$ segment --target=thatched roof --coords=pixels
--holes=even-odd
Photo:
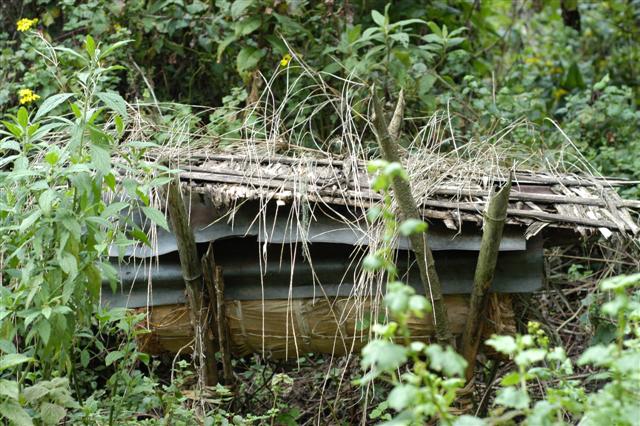
[[[380,195],[372,191],[364,162],[324,158],[303,157],[297,158],[274,155],[258,157],[254,156],[200,153],[179,164],[183,184],[193,192],[209,195],[216,205],[231,205],[243,200],[277,201],[287,203],[297,200],[358,208],[365,208],[380,200]],[[597,230],[607,238],[614,232],[634,237],[640,229],[637,214],[640,209],[640,201],[622,199],[613,187],[626,184],[624,180],[600,178],[592,176],[562,175],[521,170],[514,172],[507,223],[526,227],[527,238],[537,234],[545,227],[573,229],[584,236],[592,234]],[[408,157],[405,166],[409,172],[412,188],[426,219],[441,221],[450,229],[460,229],[464,222],[482,224],[482,213],[493,186],[505,180],[505,176],[495,172],[485,173],[479,169],[448,168],[446,164],[437,164],[437,171],[427,157],[414,158]]]

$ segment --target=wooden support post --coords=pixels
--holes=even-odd
[[[217,384],[217,372],[212,344],[207,344],[208,339],[207,326],[204,313],[205,307],[202,289],[203,285],[201,264],[198,255],[194,236],[189,224],[189,218],[186,211],[180,188],[179,178],[175,178],[167,186],[166,191],[168,210],[171,226],[177,242],[179,256],[183,277],[185,282],[190,310],[190,318],[194,331],[195,342],[194,347],[196,368],[199,377],[206,386],[211,386]]]
[[[466,374],[467,381],[473,377],[477,353],[480,343],[482,330],[489,298],[489,290],[493,281],[501,241],[506,217],[511,186],[511,175],[508,180],[496,194],[491,197],[487,210],[484,214],[483,233],[474,279],[468,314],[462,340],[462,354],[468,363]]]
[[[234,387],[235,379],[232,368],[231,359],[230,346],[228,336],[228,328],[225,314],[224,295],[224,283],[222,269],[221,267],[216,265],[214,272],[214,282],[217,306],[216,313],[217,317],[216,320],[218,332],[218,336],[219,348],[221,355],[223,366],[223,374],[226,386]]]
[[[435,319],[436,336],[438,343],[454,345],[454,341],[450,330],[440,282],[435,266],[435,262],[425,234],[417,234],[409,237],[419,267],[421,279],[426,296],[432,300]],[[383,158],[387,161],[401,163],[397,147],[397,141],[391,138],[382,107],[375,93],[375,88],[372,88],[372,100],[375,114],[374,125],[378,142],[382,151]],[[402,220],[413,219],[422,219],[411,191],[409,183],[397,176],[392,181],[393,192],[400,210],[400,216]],[[398,108],[396,108],[396,116],[398,113]],[[394,133],[398,134],[394,127]]]

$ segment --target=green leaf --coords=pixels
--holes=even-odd
[[[474,416],[468,415],[463,415],[459,417],[454,421],[453,426],[485,426],[486,424],[484,420],[480,418]]]
[[[217,50],[216,59],[217,63],[220,63],[221,61],[222,56],[227,47],[239,38],[235,35],[233,35],[226,38],[220,43],[219,42]]]
[[[416,219],[411,218],[406,220],[401,223],[398,229],[401,235],[408,236],[421,233],[426,232],[428,228],[428,224],[422,220]]]
[[[96,44],[94,40],[91,36],[92,35],[87,35],[85,39],[85,49],[89,56],[89,57],[93,58],[95,55],[96,48]]]
[[[514,359],[517,365],[526,366],[530,365],[543,360],[547,354],[546,350],[535,348],[531,349],[528,349],[521,352],[516,355]]]
[[[254,3],[254,0],[235,0],[232,4],[230,9],[232,20],[236,20],[243,15],[248,8]]]
[[[507,388],[500,389],[496,398],[496,404],[501,405],[507,407],[518,409],[525,409],[529,407],[530,400],[528,394],[524,391],[520,389],[513,387],[505,387]]]
[[[573,62],[568,70],[563,86],[568,89],[581,88],[579,89],[585,88],[585,84],[580,70],[575,62]]]
[[[9,369],[21,364],[28,362],[32,360],[32,358],[21,354],[7,354],[0,357],[0,372],[4,370]]]
[[[374,254],[370,254],[365,257],[362,264],[363,269],[370,271],[375,271],[380,269],[383,265],[384,264],[382,259],[378,256]]]
[[[44,345],[47,345],[49,341],[51,333],[51,323],[47,320],[40,320],[37,327],[38,333],[41,338]]]
[[[388,405],[392,408],[397,411],[401,411],[408,407],[413,406],[415,401],[418,394],[418,390],[416,386],[409,384],[400,384],[395,386],[389,394],[387,398]]]
[[[374,23],[380,27],[382,27],[386,25],[385,18],[386,17],[379,12],[375,10],[372,10],[371,15],[374,22]]]
[[[21,222],[19,229],[19,232],[22,233],[26,232],[41,216],[42,212],[40,209],[37,209]]]
[[[49,389],[39,384],[35,384],[35,385],[25,388],[22,394],[28,403],[32,403],[40,399],[49,393]]]
[[[240,21],[235,24],[235,32],[236,36],[245,36],[250,34],[260,27],[263,19],[259,16],[253,16],[247,18]]]
[[[6,401],[0,405],[0,417],[9,420],[15,426],[33,426],[33,421],[29,415],[17,402],[13,401]]]
[[[612,358],[612,346],[596,345],[595,346],[589,347],[580,357],[577,362],[578,365],[582,365],[589,364],[593,365],[598,366],[606,365],[611,362]]]
[[[152,207],[144,206],[143,205],[142,210],[147,217],[154,223],[164,229],[169,231],[168,223],[165,216],[162,212]]]
[[[640,286],[640,273],[629,275],[621,275],[606,279],[600,284],[600,288],[605,291],[612,290],[616,290],[639,286]]]
[[[51,213],[52,207],[57,195],[55,191],[51,189],[49,189],[40,194],[38,199],[38,203],[43,213],[47,215]]]
[[[259,49],[250,46],[246,46],[241,49],[236,59],[237,70],[241,74],[247,71],[250,71],[256,68],[259,62],[266,53],[264,50]]]
[[[66,409],[60,405],[54,404],[47,402],[43,402],[40,407],[40,416],[45,425],[55,425],[59,424],[62,419],[66,416]]]
[[[364,369],[375,368],[386,371],[392,371],[396,369],[407,361],[407,349],[406,347],[384,340],[376,339],[369,342],[362,350],[362,355],[361,364]]]
[[[17,114],[17,122],[21,127],[26,128],[28,127],[29,121],[28,112],[26,108],[24,107],[20,107]]]
[[[451,347],[447,347],[445,351],[440,345],[435,344],[429,345],[425,351],[429,359],[431,369],[442,372],[448,377],[459,376],[463,376],[467,365],[466,360],[454,351]]]
[[[12,381],[8,380],[0,379],[0,396],[5,396],[10,399],[19,400],[20,394],[19,385],[17,381],[13,380]]]
[[[517,349],[517,345],[515,339],[511,336],[502,336],[494,335],[486,341],[486,344],[492,347],[501,353],[508,355],[513,355]]]
[[[114,352],[109,352],[106,357],[105,360],[106,365],[108,366],[112,364],[116,361],[124,357],[124,353],[120,351],[112,351]]]
[[[135,40],[128,39],[130,40],[125,40],[119,41],[111,45],[106,47],[99,56],[99,59],[102,60],[121,47],[134,41]]]
[[[109,109],[115,112],[124,118],[128,117],[127,116],[127,104],[120,94],[113,92],[99,92],[95,94],[105,105]]]
[[[61,270],[70,276],[74,276],[77,275],[77,264],[76,257],[66,251],[59,256],[59,263]]]
[[[60,93],[46,98],[39,108],[34,117],[34,121],[38,119],[47,115],[51,111],[71,97],[73,96],[73,93]]]
[[[111,155],[109,151],[103,147],[95,144],[92,144],[90,148],[91,153],[92,161],[91,161],[95,168],[97,170],[104,175],[110,174],[111,168]]]

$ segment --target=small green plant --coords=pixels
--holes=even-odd
[[[383,271],[388,279],[384,304],[388,314],[386,324],[376,324],[372,327],[376,337],[363,348],[361,364],[366,373],[358,382],[361,386],[368,385],[375,380],[387,382],[392,388],[383,404],[375,410],[373,418],[383,418],[384,409],[392,409],[395,415],[384,415],[388,420],[387,424],[423,424],[430,419],[438,419],[444,424],[451,424],[456,417],[449,411],[456,398],[456,392],[465,385],[463,377],[467,362],[450,347],[445,348],[436,344],[429,345],[424,342],[412,341],[407,321],[413,316],[422,318],[432,310],[430,304],[424,296],[416,294],[413,288],[397,280],[397,273],[393,258],[393,240],[398,232],[405,236],[426,231],[428,224],[419,220],[411,219],[398,224],[392,209],[392,198],[390,192],[391,179],[395,176],[407,179],[406,173],[400,164],[379,160],[369,163],[369,171],[377,174],[372,183],[372,187],[383,194],[382,207],[371,209],[368,214],[370,221],[382,220],[385,228],[382,247],[364,259],[363,267],[371,271]]]

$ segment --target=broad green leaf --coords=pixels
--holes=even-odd
[[[389,394],[387,398],[388,405],[392,408],[397,411],[401,411],[408,407],[410,407],[414,405],[416,398],[418,394],[418,389],[416,386],[409,384],[397,384],[392,390]]]
[[[406,220],[401,223],[398,229],[401,235],[408,236],[421,233],[426,232],[428,228],[428,224],[422,220],[416,219],[411,218]]]
[[[8,380],[0,379],[0,396],[4,396],[14,400],[18,400],[19,396],[19,386],[17,380]]]
[[[237,70],[241,74],[246,71],[250,71],[256,68],[258,64],[261,59],[266,53],[264,50],[249,46],[246,46],[241,49],[236,59]]]
[[[43,213],[47,215],[51,213],[53,204],[57,196],[56,192],[52,189],[48,189],[41,194],[38,199],[38,203]]]
[[[105,105],[109,109],[115,112],[124,118],[128,117],[127,116],[127,104],[120,94],[113,92],[99,92],[95,94]]]
[[[33,212],[22,221],[19,228],[19,232],[22,233],[26,232],[37,220],[41,217],[42,211],[38,209]]]
[[[17,122],[21,127],[26,129],[28,126],[29,122],[29,118],[27,109],[24,107],[20,107],[17,114]]]
[[[255,0],[235,0],[232,4],[230,10],[232,19],[235,20],[242,16],[251,5],[254,4]]]
[[[33,359],[21,354],[7,354],[0,356],[0,372],[14,367],[23,363],[29,362]]]
[[[27,412],[15,401],[6,401],[0,405],[0,417],[9,420],[13,426],[33,426],[33,422],[31,418]]]
[[[448,346],[444,351],[440,345],[434,344],[433,345],[429,345],[425,351],[429,359],[430,367],[435,370],[442,372],[448,377],[463,376],[468,362]]]
[[[517,345],[515,339],[511,336],[502,336],[494,335],[486,341],[486,344],[492,347],[501,353],[508,355],[513,355],[517,349]]]
[[[169,231],[168,223],[164,214],[160,211],[152,207],[144,206],[142,209],[144,213],[151,221],[165,230]]]
[[[22,394],[28,403],[32,403],[40,399],[49,393],[49,389],[39,384],[35,384],[35,385],[25,388]]]
[[[374,368],[386,371],[392,371],[396,369],[407,361],[407,349],[406,347],[384,340],[376,339],[371,341],[363,348],[362,353],[361,365],[365,369]]]
[[[105,358],[105,362],[107,366],[108,366],[112,364],[116,361],[124,357],[124,353],[120,351],[111,351],[113,352],[109,352]]]
[[[77,264],[76,257],[69,253],[63,252],[59,258],[59,264],[63,272],[71,276],[77,275]]]
[[[463,415],[459,417],[454,421],[453,426],[485,426],[487,423],[482,419],[474,416],[468,415]]]
[[[45,116],[59,105],[64,102],[68,99],[73,96],[73,93],[60,93],[46,98],[39,108],[34,117],[34,121],[40,118]]]
[[[516,409],[525,409],[529,407],[530,399],[526,392],[520,389],[513,387],[507,387],[499,390],[496,399],[496,404]]]
[[[92,159],[92,163],[97,170],[104,175],[110,174],[111,168],[111,155],[109,151],[103,147],[95,144],[92,144],[90,148],[91,152]]]
[[[371,13],[372,18],[375,24],[381,27],[385,26],[386,24],[385,20],[385,16],[379,12],[375,10],[372,10]]]
[[[47,402],[43,402],[40,407],[40,416],[45,425],[55,425],[59,424],[62,419],[66,416],[66,409],[60,405],[54,404]]]

